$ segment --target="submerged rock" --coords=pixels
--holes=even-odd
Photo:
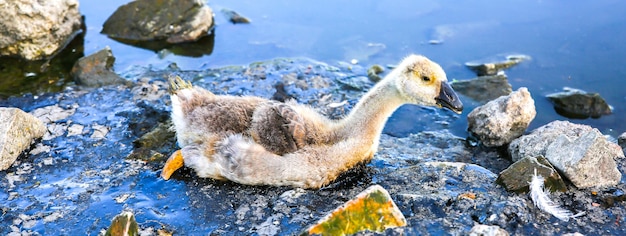
[[[383,232],[385,229],[405,226],[407,222],[401,211],[397,207],[386,190],[377,184],[368,188],[354,198],[332,212],[316,224],[310,227],[306,232],[311,235],[349,235],[364,231]]]
[[[483,103],[493,100],[499,97],[509,95],[512,91],[512,87],[508,81],[506,75],[502,74],[490,76],[480,76],[474,79],[458,81],[453,81],[451,85],[455,91],[468,97],[476,101]]]
[[[0,171],[8,169],[22,152],[29,147],[34,139],[42,137],[46,131],[46,126],[44,126],[43,122],[36,118],[32,115],[24,112],[17,108],[0,108]]]
[[[223,14],[231,23],[236,24],[240,23],[247,24],[251,22],[247,17],[242,16],[238,13],[233,10],[225,8],[221,9],[221,11]]]
[[[113,67],[115,60],[110,48],[108,46],[103,49],[91,55],[81,58],[77,61],[72,69],[71,73],[76,83],[82,85],[90,87],[98,87],[115,84],[124,84],[127,82],[120,77],[113,71]]]
[[[496,182],[504,186],[508,191],[521,192],[527,192],[529,189],[529,183],[532,179],[532,177],[535,173],[545,178],[545,186],[553,192],[558,191],[565,192],[567,189],[564,182],[559,174],[545,157],[541,156],[535,157],[526,157],[516,162],[500,173]]]
[[[515,140],[509,145],[508,150],[513,160],[516,161],[529,156],[532,157],[540,155],[545,156],[553,166],[563,173],[576,187],[580,188],[613,186],[618,183],[621,177],[621,173],[617,169],[615,159],[623,158],[624,154],[620,147],[616,144],[606,139],[598,130],[586,125],[574,124],[567,121],[554,121],[539,128]]]
[[[509,143],[524,133],[531,121],[535,118],[536,112],[534,102],[527,88],[523,87],[505,97],[501,97],[475,109],[468,114],[468,130],[482,142],[484,146],[491,147],[501,146]]]
[[[37,60],[46,59],[54,55],[66,45],[76,36],[80,29],[81,23],[81,16],[79,12],[79,5],[77,0],[51,0],[47,1],[31,0],[13,0],[9,1],[0,1],[0,56],[12,56],[19,57],[29,60]]]
[[[594,118],[598,118],[603,115],[607,115],[612,113],[612,107],[597,93],[589,93],[582,90],[565,87],[563,92],[555,93],[547,95],[547,96],[554,105],[554,109],[560,114],[569,118],[578,118],[582,119],[590,117]]]
[[[503,61],[487,62],[470,62],[464,63],[467,67],[475,72],[478,76],[495,75],[504,70],[511,67],[516,65],[525,60],[529,60],[531,58],[526,55],[510,55],[505,57],[507,58]]]
[[[105,34],[112,38],[139,41],[158,41],[162,40],[172,44],[179,43],[196,41],[207,34],[211,29],[213,25],[213,11],[201,1],[197,0],[138,0],[129,3],[118,8],[105,22],[101,33]]]

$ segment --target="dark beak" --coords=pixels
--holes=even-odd
[[[441,82],[441,86],[439,95],[434,99],[437,101],[437,105],[441,106],[442,107],[447,108],[460,115],[463,109],[463,105],[457,95],[447,82]]]

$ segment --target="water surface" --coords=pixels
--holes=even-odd
[[[162,58],[157,53],[116,42],[99,33],[106,18],[126,1],[111,0],[104,4],[87,1],[81,1],[81,12],[86,15],[87,33],[85,40],[85,55],[90,54],[109,45],[117,58],[116,69],[121,72],[135,65],[162,68],[173,62],[183,69],[192,70],[238,64],[242,64],[279,57],[308,57],[327,63],[349,62],[354,58],[363,66],[375,64],[387,65],[396,63],[403,57],[411,53],[424,54],[440,64],[447,71],[449,79],[469,79],[475,76],[462,65],[468,61],[515,53],[530,55],[533,59],[507,71],[512,88],[528,87],[536,103],[538,114],[531,125],[531,129],[557,119],[568,119],[557,114],[544,96],[567,86],[600,93],[614,108],[614,114],[596,119],[572,120],[572,122],[588,124],[614,136],[626,131],[626,122],[620,122],[626,111],[626,94],[622,91],[626,84],[626,69],[620,59],[626,57],[626,48],[622,45],[626,40],[626,20],[623,16],[626,2],[614,0],[562,2],[558,1],[509,1],[503,3],[481,0],[457,2],[423,1],[398,1],[384,2],[369,0],[356,2],[348,1],[292,1],[280,0],[259,2],[253,1],[208,1],[215,13],[215,44],[212,54],[194,58],[169,54]],[[253,20],[250,25],[230,24],[220,11],[224,8],[232,9]],[[421,108],[404,107],[394,116],[394,120],[411,119]],[[450,125],[454,133],[464,136],[466,123],[463,115],[458,121]],[[429,128],[417,127],[387,127],[400,134],[414,133]],[[478,105],[465,99],[467,113]],[[441,44],[429,44],[429,40],[440,40]]]

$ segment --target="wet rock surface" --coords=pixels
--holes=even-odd
[[[532,176],[536,174],[544,177],[545,181],[545,186],[553,192],[558,191],[565,192],[567,188],[564,182],[559,174],[546,158],[542,156],[538,156],[536,157],[526,157],[516,162],[500,173],[496,182],[505,187],[508,191],[521,192],[528,192],[529,188],[529,184],[532,179]]]
[[[136,69],[121,76],[132,80],[134,87],[110,86],[87,90],[69,88],[62,92],[35,97],[28,95],[0,101],[1,106],[13,104],[42,118],[50,128],[48,134],[10,168],[0,173],[0,233],[63,234],[96,234],[106,231],[114,217],[124,210],[134,212],[141,234],[169,232],[179,235],[201,234],[228,235],[290,235],[299,233],[370,186],[376,184],[386,189],[407,220],[407,226],[385,230],[384,234],[399,235],[467,234],[476,223],[497,226],[511,234],[560,234],[566,232],[580,232],[586,234],[625,234],[625,229],[617,224],[626,213],[622,196],[626,186],[620,182],[617,187],[597,190],[596,194],[571,188],[567,193],[557,193],[554,198],[562,205],[588,213],[563,225],[557,219],[535,208],[527,195],[510,193],[495,183],[497,174],[511,164],[499,150],[469,146],[464,139],[456,136],[429,121],[414,120],[417,124],[429,130],[401,138],[381,135],[379,151],[372,161],[349,171],[327,187],[317,190],[307,190],[284,187],[248,186],[208,179],[197,179],[190,169],[183,169],[166,182],[158,177],[164,159],[132,158],[131,154],[136,148],[135,140],[153,131],[159,133],[160,123],[166,123],[170,107],[164,84],[168,76],[173,73],[219,94],[254,95],[272,97],[276,83],[283,83],[284,92],[296,98],[298,102],[312,105],[332,117],[340,117],[350,110],[357,100],[372,83],[365,77],[366,69],[359,66],[333,66],[305,59],[279,59],[260,63],[199,71],[153,71],[149,69]],[[165,139],[147,150],[167,156],[176,146],[164,134]],[[445,122],[459,118],[451,112],[424,109],[420,111]],[[363,85],[357,88],[346,89],[345,83]],[[623,159],[618,160],[618,167],[624,169]]]
[[[197,41],[200,38],[208,33],[213,25],[213,11],[201,1],[195,0],[185,0],[181,1],[169,0],[164,1],[154,0],[138,0],[129,3],[118,8],[105,22],[101,33],[105,34],[112,38],[137,41],[164,41],[171,44]]]
[[[97,87],[115,84],[123,84],[127,82],[116,74],[113,69],[115,59],[109,47],[105,47],[105,48],[91,55],[79,59],[73,67],[71,72],[77,84],[78,84],[90,87]]]
[[[2,107],[0,110],[0,171],[8,169],[23,151],[30,146],[34,139],[41,138],[46,131],[46,128],[42,122],[32,115],[25,112],[17,108],[8,108]]]
[[[509,143],[524,133],[531,121],[535,118],[536,112],[534,102],[527,88],[523,87],[505,97],[501,97],[475,109],[467,115],[468,123],[468,130],[482,142],[482,144],[488,147],[495,147],[504,145]]]
[[[556,112],[566,117],[583,119],[591,117],[593,118],[597,118],[603,115],[608,115],[612,113],[612,107],[597,93],[589,93],[582,90],[565,87],[563,92],[554,93],[547,96],[553,104]]]
[[[47,1],[25,0],[0,1],[0,56],[11,56],[23,58],[27,60],[39,60],[49,58],[62,49],[76,34],[80,30],[81,20],[81,16],[79,12],[79,5],[77,0],[55,0]]]
[[[451,85],[455,91],[481,103],[485,103],[500,97],[508,95],[512,92],[512,87],[508,81],[507,77],[503,73],[498,75],[488,76],[480,76],[476,78],[468,80],[453,81]]]

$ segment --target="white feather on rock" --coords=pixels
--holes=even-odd
[[[574,218],[585,214],[582,212],[575,214],[567,210],[562,208],[556,203],[549,198],[548,193],[545,192],[544,187],[544,178],[536,173],[536,169],[534,174],[530,183],[529,182],[530,194],[531,198],[534,203],[539,209],[544,211],[550,214],[563,221],[569,221],[569,219]]]

